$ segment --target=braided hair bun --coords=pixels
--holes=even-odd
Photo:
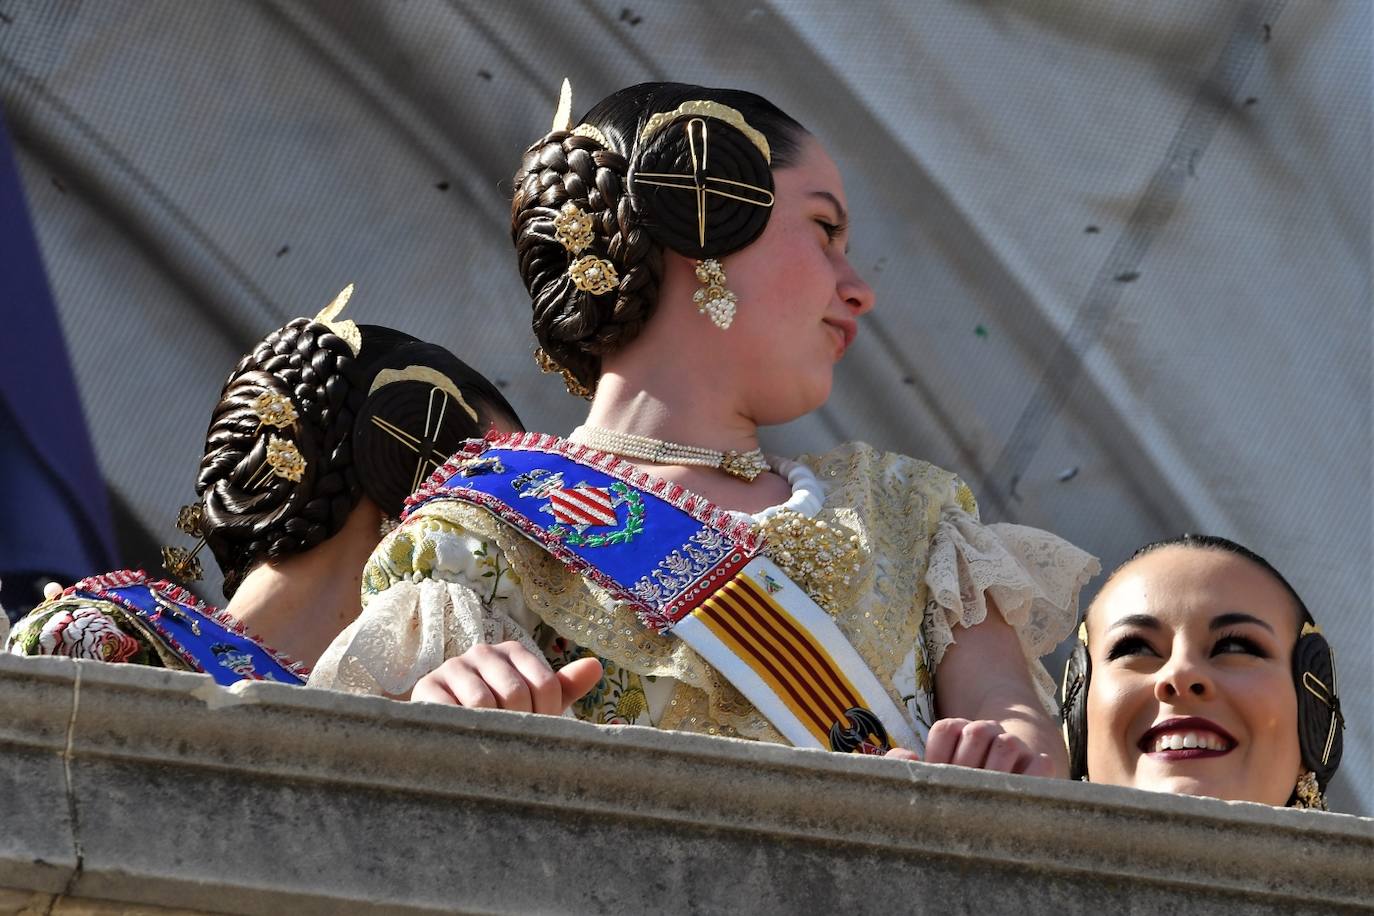
[[[641,131],[652,115],[676,111],[684,102],[711,101],[735,109],[749,126],[764,136],[772,154],[771,168],[787,167],[798,148],[805,129],[769,102],[751,93],[672,83],[646,83],[620,90],[591,108],[575,131],[554,131],[528,148],[513,182],[512,232],[520,273],[533,302],[533,329],[545,358],[569,376],[569,387],[593,388],[601,372],[601,357],[632,341],[651,317],[657,303],[664,247],[692,257],[717,256],[750,244],[765,227],[768,210],[709,194],[710,239],[700,244],[694,194],[635,182],[631,193],[631,178],[646,173],[691,173],[692,153],[685,114],[640,142]],[[709,151],[706,175],[771,190],[773,186],[769,163],[745,134],[720,119],[706,118]],[[594,238],[576,257],[591,255],[608,261],[616,276],[615,286],[602,294],[578,288],[568,272],[575,255],[556,236],[554,221],[569,202],[591,217]]]
[[[358,326],[361,343],[358,353],[326,323],[300,317],[270,334],[233,368],[212,416],[197,480],[206,541],[223,573],[225,597],[231,597],[256,563],[306,551],[336,534],[366,492],[388,515],[398,515],[404,496],[414,488],[415,466],[386,460],[386,451],[409,436],[429,443],[431,452],[451,453],[463,439],[484,434],[493,417],[506,416],[518,427],[513,409],[489,382],[445,350],[388,328]],[[396,425],[402,436],[356,436],[364,416],[405,424],[414,412],[405,400],[427,399],[430,386],[466,392],[470,410],[446,410],[427,432]],[[268,451],[285,448],[303,459],[293,475],[274,474]],[[291,406],[277,426],[264,421],[260,400],[265,395]],[[397,384],[382,386],[387,396],[374,405],[369,395],[390,369]],[[431,384],[415,386],[416,370],[428,370]]]
[[[586,387],[594,385],[600,369],[600,356],[633,339],[651,313],[661,275],[661,252],[632,212],[624,186],[627,164],[623,155],[601,147],[594,139],[555,131],[528,150],[517,178],[512,210],[512,231],[521,273],[534,304],[533,327],[544,351]],[[567,202],[576,205],[592,218],[595,238],[585,253],[609,259],[619,279],[615,288],[599,295],[577,289],[568,272],[569,251],[556,237],[553,221]]]

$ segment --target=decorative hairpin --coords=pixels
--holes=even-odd
[[[161,552],[164,568],[173,576],[184,581],[196,581],[203,578],[203,569],[197,555],[205,546],[204,517],[203,505],[198,504],[191,504],[180,507],[176,523],[178,529],[189,536],[198,539],[192,549],[176,546],[163,546]]]
[[[678,118],[690,116],[709,117],[725,122],[739,131],[758,149],[767,163],[771,164],[771,155],[769,143],[764,134],[748,124],[741,112],[729,106],[710,100],[692,100],[681,103],[675,110],[653,114],[646,122],[639,136],[640,143],[644,143],[665,126]]]
[[[563,205],[553,222],[555,237],[573,256],[579,254],[594,242],[594,219],[570,200]]]
[[[561,131],[592,139],[604,148],[610,149],[610,144],[604,133],[595,126],[583,123],[573,127],[571,114],[572,106],[572,91],[569,79],[564,78],[560,90],[559,102],[557,107],[552,126],[552,131],[557,132]]]
[[[265,469],[261,472],[262,480],[250,481],[248,487],[252,489],[264,482],[268,473],[295,482],[299,483],[308,464],[294,442],[270,434],[268,442]]]
[[[290,426],[296,422],[298,415],[289,398],[277,392],[265,391],[254,401],[253,410],[259,421],[258,429],[267,426],[282,429]]]
[[[346,307],[354,291],[354,284],[350,283],[336,296],[334,300],[317,314],[313,320],[328,327],[349,346],[355,357],[360,353],[362,344],[360,330],[353,320],[338,320],[338,316]]]
[[[555,237],[574,258],[594,242],[593,218],[571,201],[567,201],[554,219]],[[588,254],[574,260],[568,267],[568,274],[577,289],[597,296],[614,290],[620,281],[614,266],[610,261],[593,254]]]

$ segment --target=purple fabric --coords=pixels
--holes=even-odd
[[[113,568],[116,554],[107,493],[86,427],[80,399],[23,193],[17,166],[3,119],[0,115],[0,479],[0,576],[21,571],[60,573],[75,578]]]

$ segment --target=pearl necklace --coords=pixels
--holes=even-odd
[[[744,481],[751,482],[770,468],[760,448],[745,452],[712,450],[704,447],[684,445],[640,435],[584,425],[577,428],[567,437],[571,441],[628,458],[635,458],[658,464],[675,464],[715,468]]]

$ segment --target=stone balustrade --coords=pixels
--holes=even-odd
[[[0,658],[0,909],[51,913],[182,912],[246,913],[603,912],[790,912],[875,911],[961,913],[1338,913],[1374,909],[1374,820],[865,758],[627,727],[600,727],[549,717],[438,708],[258,682],[225,691],[201,675],[65,660]]]

